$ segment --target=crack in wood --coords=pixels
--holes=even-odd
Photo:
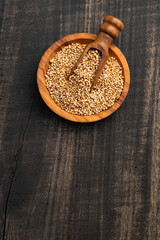
[[[35,97],[36,94],[35,93],[31,104],[30,110],[27,121],[22,137],[22,140],[20,146],[17,151],[16,155],[14,157],[12,162],[12,166],[15,165],[14,168],[13,174],[12,177],[9,188],[6,201],[5,207],[4,220],[3,235],[2,239],[5,240],[6,238],[5,239],[6,226],[7,216],[8,204],[11,192],[11,191],[13,184],[15,176],[16,175],[19,156],[21,155],[21,152],[23,145],[25,137],[25,134],[27,130],[29,123],[33,107],[33,105]]]

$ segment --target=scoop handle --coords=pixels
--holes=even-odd
[[[118,19],[112,16],[108,16],[105,16],[103,20],[103,24],[101,25],[99,30],[100,32],[97,38],[94,42],[93,47],[101,51],[102,53],[102,58],[98,68],[93,78],[93,80],[90,91],[91,92],[97,80],[102,72],[107,60],[109,57],[109,48],[113,40],[117,38],[119,34],[123,29],[124,28],[124,24]]]
[[[123,30],[124,26],[123,22],[116,18],[112,16],[108,15],[109,16],[105,16],[103,20],[103,24],[100,26],[99,31],[102,32],[106,33],[107,34],[113,38],[114,39],[116,39],[121,31]]]

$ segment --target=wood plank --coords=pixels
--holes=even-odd
[[[0,62],[2,67],[1,72],[1,109],[0,122],[1,126],[0,197],[0,238],[9,240],[48,239],[64,239],[68,240],[82,239],[141,240],[160,239],[160,214],[159,210],[160,196],[160,127],[159,119],[160,113],[159,52],[159,0],[147,1],[129,1],[79,0],[31,1],[5,0],[2,5],[1,18],[1,49]],[[125,27],[122,33],[115,43],[127,58],[131,72],[131,85],[129,93],[125,101],[119,110],[111,116],[99,122],[88,124],[73,123],[56,116],[43,102],[39,95],[36,83],[36,72],[40,58],[45,50],[54,42],[63,36],[78,32],[86,32],[97,33],[100,24],[107,13],[121,19],[124,23]]]

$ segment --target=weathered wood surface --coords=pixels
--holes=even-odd
[[[160,94],[159,67],[159,18],[160,4],[158,0],[149,1],[131,0],[116,1],[92,0],[83,1],[79,0],[45,0],[41,1],[31,0],[1,0],[1,15],[0,19],[1,35],[0,41],[1,53],[0,57],[1,71],[1,100],[0,129],[1,135],[0,180],[0,238],[10,240],[37,240],[41,239],[50,240],[95,240],[99,239],[106,240],[160,240],[160,234]],[[88,124],[73,123],[56,116],[43,102],[38,92],[36,81],[36,73],[39,61],[43,53],[53,42],[66,35],[78,32],[86,32],[97,33],[103,17],[108,14],[118,17],[124,22],[125,28],[123,32],[115,42],[127,58],[131,72],[131,85],[128,97],[118,111],[111,116],[99,122]]]

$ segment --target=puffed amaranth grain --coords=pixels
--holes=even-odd
[[[67,81],[67,76],[70,72],[72,67],[73,67],[86,46],[85,44],[73,43],[65,47],[54,56],[50,61],[49,67],[47,72],[45,76],[47,88],[51,96],[58,106],[70,113],[80,115],[91,115],[103,111],[112,106],[119,98],[122,92],[124,84],[124,79],[121,67],[115,58],[111,57],[108,59],[101,75],[100,76],[91,93],[90,92],[91,85],[96,71],[97,70],[101,60],[101,53],[97,50],[93,49],[89,50],[87,54],[83,58],[77,68],[70,77]]]

